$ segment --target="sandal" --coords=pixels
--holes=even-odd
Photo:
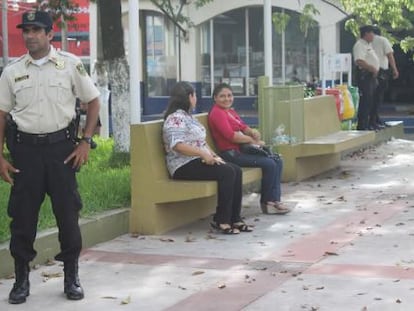
[[[246,224],[247,223],[241,222],[235,222],[237,223],[233,223],[233,228],[237,229],[241,232],[251,232],[253,231],[253,227]]]
[[[223,234],[230,234],[228,235],[239,234],[240,232],[241,231],[237,228],[234,228],[227,224],[224,224],[210,223],[211,227],[216,230],[222,233]],[[227,227],[222,227],[225,226]]]
[[[281,215],[289,213],[291,210],[283,205],[281,202],[268,202],[266,203],[261,203],[261,208],[263,213],[266,214],[277,214]]]

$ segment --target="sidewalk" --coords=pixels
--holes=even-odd
[[[31,294],[24,305],[8,305],[7,297],[14,280],[0,279],[0,310],[61,311],[106,310],[157,310],[186,311],[223,310],[332,311],[383,311],[414,310],[414,141],[394,140],[346,158],[340,169],[304,182],[283,184],[284,200],[295,209],[286,216],[260,214],[257,194],[245,196],[243,212],[247,222],[255,225],[255,231],[234,236],[218,234],[209,230],[209,218],[161,236],[122,236],[83,251],[80,264],[80,278],[86,294],[85,299],[80,301],[68,301],[63,295],[63,278],[58,275],[63,269],[58,264],[41,267],[31,272]]]

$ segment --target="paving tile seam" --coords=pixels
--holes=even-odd
[[[295,274],[300,273],[307,269],[310,265],[308,263],[298,262],[282,261],[244,260],[208,257],[196,257],[153,254],[146,254],[105,251],[99,250],[88,249],[83,251],[80,260],[85,263],[91,262],[114,263],[120,263],[136,265],[158,266],[162,265],[198,269],[227,270],[231,268],[239,267],[239,270],[290,273]]]

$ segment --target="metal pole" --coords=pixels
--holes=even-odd
[[[264,4],[263,8],[264,14],[264,43],[265,65],[265,74],[269,79],[269,85],[273,85],[273,70],[272,47],[272,7],[271,0],[264,0]]]
[[[8,17],[7,2],[8,1],[4,0],[2,2],[2,30],[3,58],[3,66],[4,68],[7,64],[9,60],[8,49]]]
[[[141,122],[141,112],[140,89],[140,76],[139,71],[141,66],[138,64],[141,60],[141,54],[139,48],[139,4],[138,0],[129,0],[129,45],[129,52],[128,50],[129,57],[130,79],[130,120],[131,124],[136,124]]]

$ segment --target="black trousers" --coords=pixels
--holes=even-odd
[[[370,115],[371,125],[375,125],[381,122],[378,111],[381,106],[383,105],[384,101],[385,93],[388,88],[389,82],[388,75],[384,74],[384,76],[378,78],[378,85],[375,91],[373,104],[372,107]],[[389,71],[383,70],[387,73]]]
[[[192,180],[216,180],[218,183],[218,199],[216,213],[213,218],[216,223],[221,224],[230,224],[241,221],[240,211],[241,213],[242,189],[242,172],[240,167],[234,164],[229,163],[218,165],[208,165],[201,162],[201,159],[196,159],[177,169],[174,174],[173,179]]]
[[[358,121],[357,130],[367,130],[371,124],[370,115],[371,114],[374,100],[374,96],[377,85],[377,79],[370,73],[367,72],[358,74],[358,86],[360,95],[360,99],[358,113]]]
[[[80,229],[78,224],[79,214],[82,204],[77,188],[76,171],[68,164],[64,164],[64,159],[74,150],[74,143],[68,140],[52,144],[32,144],[16,143],[11,153],[13,165],[21,172],[14,174],[14,184],[11,189],[8,207],[8,213],[12,220],[10,226],[11,235],[10,248],[11,255],[18,261],[29,262],[34,259],[37,254],[33,246],[36,234],[40,207],[47,193],[50,197],[53,211],[59,231],[59,239],[61,251],[54,259],[61,261],[70,261],[78,259],[82,246]]]

